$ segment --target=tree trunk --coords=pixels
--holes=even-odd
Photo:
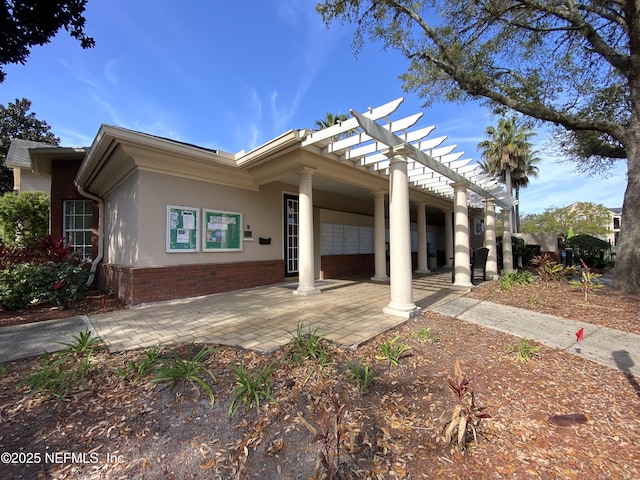
[[[640,287],[640,119],[636,119],[629,127],[629,134],[625,143],[628,159],[628,181],[623,201],[620,233],[619,237],[618,250],[614,272],[614,286],[625,293],[640,293]]]
[[[509,167],[505,168],[505,184],[507,192],[511,195],[513,194],[511,175],[511,171]],[[510,223],[509,228],[509,233],[513,233],[514,225],[513,219],[514,215],[514,207],[510,207],[509,209]]]
[[[519,198],[520,188],[517,184],[515,187],[515,197],[518,202],[515,207],[515,230],[516,234],[521,232],[520,217],[520,211]]]

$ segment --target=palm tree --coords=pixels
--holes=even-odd
[[[350,117],[346,114],[334,114],[328,111],[324,119],[316,120],[315,123],[315,127],[314,131],[318,131],[336,125],[340,124],[341,122],[345,121]],[[336,141],[347,137],[356,131],[356,128],[348,131],[331,138],[332,141]]]
[[[486,172],[499,178],[505,185],[508,192],[512,194],[515,182],[517,195],[519,196],[519,188],[529,185],[527,175],[536,176],[538,169],[534,165],[540,161],[532,156],[532,145],[528,140],[536,134],[527,127],[519,127],[514,116],[512,119],[500,118],[497,128],[490,126],[486,129],[487,139],[479,143],[478,147],[482,152],[482,160],[478,163]],[[519,214],[519,209],[515,212]],[[515,225],[511,225],[512,230]]]
[[[314,121],[316,126],[315,130],[318,131],[338,124],[348,119],[348,115],[344,114],[334,114],[328,111],[324,119]]]
[[[528,155],[522,158],[522,162],[514,172],[512,172],[512,182],[515,189],[515,197],[518,201],[515,207],[515,231],[519,233],[520,231],[520,205],[519,201],[520,197],[520,188],[527,188],[529,184],[529,179],[538,177],[539,169],[536,164],[540,163],[540,158],[535,157],[532,155]]]

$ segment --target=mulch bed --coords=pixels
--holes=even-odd
[[[433,313],[426,313],[352,351],[324,342],[328,364],[321,368],[313,358],[295,362],[289,346],[267,356],[219,345],[205,363],[217,380],[207,380],[216,398],[213,406],[203,391],[180,381],[172,388],[149,377],[119,376],[129,361],[139,366],[147,355],[144,351],[114,353],[99,351],[91,355],[94,368],[82,382],[74,382],[63,399],[31,392],[29,387],[20,385],[42,362],[36,358],[9,363],[0,381],[0,449],[13,455],[0,464],[0,478],[144,478],[153,479],[208,478],[301,479],[326,477],[327,470],[317,462],[324,443],[315,439],[326,419],[334,421],[333,407],[344,404],[347,412],[338,424],[341,448],[334,478],[564,478],[640,478],[640,389],[637,378],[539,344],[532,361],[521,362],[511,349],[520,339]],[[638,300],[603,287],[585,303],[579,291],[565,284],[504,292],[487,282],[469,295],[532,309],[639,333]],[[457,358],[470,381],[476,404],[492,417],[482,421],[464,452],[442,440],[441,432],[455,405],[448,386]],[[234,417],[227,414],[238,379],[234,371],[241,363],[247,371],[263,371],[272,364],[271,385],[276,402],[262,401],[259,408],[240,409]],[[377,378],[364,392],[348,380],[352,362],[368,363]],[[587,423],[559,427],[548,420],[551,415],[576,413],[588,415]],[[395,366],[382,356],[381,344],[410,346]],[[182,345],[162,350],[166,358],[172,351],[185,358],[202,346]],[[329,452],[336,454],[328,436]]]

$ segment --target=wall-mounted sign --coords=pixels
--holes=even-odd
[[[203,209],[203,251],[243,251],[243,241],[242,243],[243,229],[242,214],[238,212],[234,212]]]
[[[199,251],[199,209],[190,207],[167,205],[166,232],[166,253],[195,252]]]

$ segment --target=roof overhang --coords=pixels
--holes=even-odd
[[[29,149],[29,152],[31,160],[31,167],[34,174],[49,177],[52,175],[52,162],[55,160],[61,160],[65,161],[72,160],[84,160],[88,148],[60,147],[51,148],[49,147],[45,147],[43,148],[35,148]]]
[[[199,147],[176,141],[108,125],[102,125],[76,176],[75,182],[88,192],[104,196],[123,182],[135,171],[147,171],[200,180],[213,183],[230,185],[251,190],[256,189],[248,173],[237,168],[233,154]]]

